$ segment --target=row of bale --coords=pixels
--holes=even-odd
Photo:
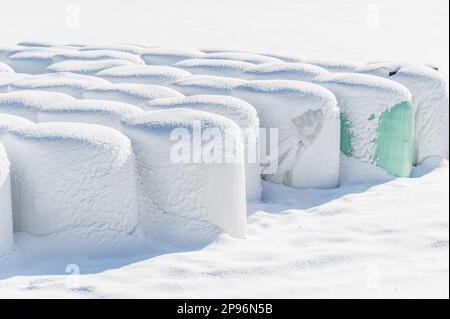
[[[275,53],[232,52],[220,49],[201,50],[161,48],[124,44],[108,45],[61,44],[37,42],[26,42],[10,47],[0,47],[0,162],[0,231],[0,254],[12,247],[12,229],[36,235],[46,235],[61,232],[74,233],[96,226],[99,232],[85,232],[90,243],[98,241],[98,233],[109,232],[107,238],[138,233],[154,237],[185,232],[187,237],[210,232],[218,227],[236,237],[245,236],[246,200],[258,200],[261,196],[261,176],[269,181],[299,188],[333,188],[339,185],[340,154],[381,167],[394,176],[409,177],[412,167],[431,157],[448,158],[448,81],[432,65],[382,62],[365,64],[337,61],[307,59],[299,56]],[[202,160],[174,163],[171,152],[174,144],[173,131],[179,127],[191,134],[216,129],[232,140],[231,147],[221,149],[223,157],[231,160],[206,163]],[[276,130],[275,137],[260,134],[259,128]],[[210,147],[211,141],[200,139],[201,146]],[[192,151],[195,141],[188,145]]]

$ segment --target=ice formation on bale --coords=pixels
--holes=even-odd
[[[17,73],[38,74],[44,73],[47,67],[53,63],[53,57],[60,53],[66,52],[70,52],[72,50],[60,49],[45,48],[41,49],[25,49],[9,55],[5,62],[11,66]]]
[[[8,114],[6,114],[0,113],[0,138],[7,130],[12,129],[23,127],[29,125],[35,124],[31,121],[21,117]]]
[[[94,75],[99,72],[103,70],[115,67],[135,65],[134,63],[126,60],[109,59],[107,60],[95,60],[91,61],[85,60],[68,60],[55,63],[49,66],[46,70],[48,72],[68,72],[86,75]]]
[[[15,71],[8,65],[2,62],[0,62],[0,74],[3,75],[7,73],[10,74],[10,73],[14,73]]]
[[[145,61],[146,64],[153,65],[162,65],[171,66],[179,61],[189,59],[200,58],[206,55],[202,52],[194,49],[182,48],[171,48],[155,47],[153,48],[148,48],[141,54],[141,58]]]
[[[276,62],[274,63],[269,63],[257,65],[245,71],[242,75],[242,77],[247,79],[254,80],[289,80],[306,81],[310,81],[316,77],[323,74],[328,74],[329,72],[323,68],[315,65],[303,63],[296,63]]]
[[[10,164],[4,148],[0,142],[0,258],[13,250],[13,227],[12,214],[11,199],[10,176]]]
[[[335,60],[317,59],[304,59],[303,63],[306,63],[316,65],[321,67],[329,71],[330,72],[351,72],[359,67],[363,65],[360,63],[348,61]]]
[[[133,83],[148,84],[167,85],[173,82],[192,75],[191,73],[184,70],[168,66],[147,65],[145,66],[126,66],[116,67],[104,70],[97,73],[96,76],[100,77],[115,83]]]
[[[91,76],[82,75],[73,73],[48,73],[50,74],[31,75],[18,77],[18,80],[10,81],[7,86],[7,90],[11,92],[13,91],[26,90],[34,90],[65,93],[75,98],[81,98],[85,90],[94,86],[110,84],[110,82],[106,80]],[[1,91],[1,82],[0,84],[0,93]]]
[[[209,232],[210,223],[218,226],[234,237],[244,237],[246,218],[245,175],[243,164],[243,153],[239,127],[234,122],[221,116],[200,111],[181,109],[159,111],[145,112],[122,122],[122,131],[131,139],[136,156],[137,166],[140,209],[140,225],[144,227],[145,232],[154,236],[167,236],[171,240],[180,235],[180,228],[188,227],[195,232]],[[178,158],[182,152],[186,156]]]
[[[98,45],[88,45],[81,48],[80,47],[80,51],[96,51],[101,50],[118,51],[138,55],[144,52],[145,48],[137,45],[125,44],[106,44],[100,45],[102,44]]]
[[[113,100],[124,102],[138,106],[142,106],[148,101],[156,98],[175,97],[183,97],[184,95],[171,88],[157,85],[138,84],[130,83],[115,83],[113,84],[96,86],[87,90],[83,94],[83,98],[88,99]]]
[[[247,199],[252,200],[260,199],[261,193],[261,185],[258,140],[259,132],[259,120],[255,108],[246,102],[237,98],[227,96],[211,95],[195,95],[182,98],[166,98],[153,100],[144,105],[144,109],[150,111],[157,109],[168,109],[179,108],[203,111],[223,116],[235,122],[241,129],[241,135],[244,148],[246,183],[246,193]]]
[[[254,66],[253,64],[245,62],[229,60],[213,59],[188,59],[175,63],[174,66],[181,68],[190,72],[194,74],[211,75],[229,77],[240,77],[242,73]]]
[[[55,102],[74,100],[71,96],[61,93],[38,91],[25,90],[23,91],[19,91],[0,94],[0,113],[6,113],[22,117],[34,122],[38,122],[38,112],[44,107]]]
[[[42,123],[8,131],[1,138],[11,162],[11,181],[14,230],[35,235],[64,234],[64,240],[58,244],[65,247],[72,245],[76,248],[111,244],[136,230],[138,222],[135,165],[130,140],[118,131],[105,126],[79,123],[62,123]]]
[[[95,124],[109,126],[116,129],[120,129],[120,121],[128,117],[136,115],[142,112],[141,109],[133,105],[121,102],[105,100],[91,100],[82,99],[78,100],[75,100],[56,102],[43,107],[38,114],[39,122],[75,122]],[[0,118],[0,129],[1,127],[1,116]]]
[[[231,60],[245,62],[253,64],[258,64],[274,62],[282,62],[281,60],[276,58],[257,54],[252,53],[234,52],[219,52],[215,53],[209,53],[204,56],[203,59],[208,59]]]
[[[209,75],[200,75],[196,75],[190,76],[177,81],[171,84],[170,87],[171,87],[185,95],[199,95],[203,94],[224,95],[230,95],[232,88],[233,88],[241,84],[245,83],[245,80],[229,77],[221,77]]]
[[[243,99],[256,108],[260,121],[260,127],[267,129],[267,134],[271,128],[278,129],[278,139],[268,145],[268,150],[262,148],[261,160],[264,176],[267,180],[299,188],[329,188],[337,186],[339,178],[339,111],[336,100],[331,92],[317,85],[305,82],[284,80],[266,80],[264,81],[250,81],[232,89],[232,95]],[[259,138],[268,140],[267,136]]]
[[[117,51],[103,50],[81,51],[67,51],[61,52],[53,56],[52,63],[63,62],[61,61],[72,60],[88,61],[109,60],[120,60],[129,61],[135,64],[140,65],[144,65],[144,62],[139,56],[129,53]]]
[[[356,72],[370,74],[387,78],[402,84],[411,91],[413,104],[416,110],[415,117],[415,129],[414,164],[419,164],[425,159],[429,157],[436,156],[448,159],[449,153],[448,145],[449,139],[449,96],[448,81],[443,75],[432,68],[421,64],[401,63],[381,63],[364,66],[354,71]]]
[[[332,91],[337,98],[341,111],[341,150],[346,156],[353,157],[361,161],[379,166],[392,175],[403,177],[409,177],[412,169],[414,133],[414,111],[411,101],[411,94],[403,85],[383,78],[370,75],[350,73],[337,73],[317,77],[314,81]]]

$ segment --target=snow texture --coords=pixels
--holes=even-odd
[[[355,62],[338,60],[318,59],[304,59],[303,62],[319,66],[329,71],[330,72],[351,72],[357,68],[362,66],[362,64],[360,63]]]
[[[126,118],[142,112],[141,109],[133,105],[121,102],[105,100],[93,100],[82,99],[78,100],[62,101],[47,105],[40,109],[38,116],[39,122],[75,122],[105,125],[116,129],[120,129],[120,121]]]
[[[138,224],[134,158],[130,140],[118,131],[104,126],[88,124],[59,122],[61,123],[41,123],[17,129],[10,130],[1,137],[11,162],[11,177],[14,230],[40,236],[60,233],[66,237],[58,244],[68,249],[84,249],[112,245],[134,232]]]
[[[208,75],[197,75],[199,74],[184,78],[173,83],[170,86],[185,95],[199,95],[203,94],[212,95],[230,95],[232,88],[237,86],[246,82],[245,80],[235,78],[231,77],[223,77]]]
[[[7,73],[5,74],[0,74],[0,93],[4,93],[8,92],[8,85],[16,80],[25,76],[27,76],[28,75],[13,73]]]
[[[10,163],[7,156],[4,147],[0,142],[0,262],[2,257],[8,253],[12,252],[13,248],[13,227],[12,216],[11,199],[10,176]],[[1,113],[0,115],[0,121],[2,120]]]
[[[309,81],[320,75],[326,74],[330,73],[326,69],[311,64],[301,63],[274,62],[272,63],[268,63],[257,65],[249,69],[243,73],[242,77],[252,80],[284,80]]]
[[[148,48],[141,54],[141,58],[145,61],[146,64],[153,65],[162,65],[171,66],[178,62],[182,60],[200,58],[206,54],[198,50],[185,48],[170,48],[156,47],[154,48]]]
[[[243,72],[253,67],[252,63],[231,60],[217,59],[188,59],[175,63],[174,66],[184,69],[194,74],[213,75],[218,76],[231,77],[235,77],[239,78]]]
[[[15,52],[19,51],[24,49],[24,47],[19,46],[15,45],[11,46],[6,46],[0,45],[0,62],[6,62],[8,56]]]
[[[38,122],[38,112],[44,107],[54,102],[74,100],[71,96],[61,93],[27,90],[13,92],[0,94],[0,112],[14,115],[22,117],[34,122]]]
[[[157,109],[168,109],[179,108],[203,111],[223,116],[233,121],[242,129],[241,133],[242,141],[244,146],[246,181],[246,195],[247,199],[252,200],[260,199],[261,193],[261,186],[258,139],[259,120],[255,108],[246,102],[237,98],[227,96],[211,95],[195,95],[182,98],[166,98],[153,100],[144,105],[144,109],[149,111]]]
[[[95,75],[115,83],[134,83],[147,84],[166,85],[191,75],[191,73],[174,67],[164,66],[147,65],[145,66],[122,66],[110,68],[99,72]]]
[[[145,48],[141,46],[128,44],[99,44],[95,45],[88,45],[81,48],[80,47],[80,51],[96,51],[101,50],[116,51],[134,54],[139,55],[144,52]]]
[[[122,60],[131,62],[138,65],[145,65],[144,61],[137,55],[129,53],[117,51],[107,50],[96,50],[82,51],[76,50],[78,51],[64,51],[57,54],[53,56],[52,63],[63,62],[61,61],[72,60],[88,61],[109,60]]]
[[[278,140],[274,141],[275,145],[269,145],[265,155],[261,153],[261,161],[263,166],[273,165],[278,161],[278,167],[276,171],[265,175],[265,179],[278,183],[300,188],[326,188],[335,187],[339,180],[339,111],[336,100],[331,92],[317,85],[305,82],[284,80],[266,80],[264,81],[250,81],[237,87],[232,90],[232,95],[243,99],[255,107],[260,119],[260,126],[267,130],[274,128],[278,130]]]
[[[110,82],[96,77],[71,73],[51,73],[47,74],[33,75],[23,76],[19,76],[17,80],[9,81],[7,87],[7,91],[34,90],[64,93],[76,98],[80,98],[83,96],[83,92],[89,88],[96,86],[110,84]],[[1,80],[0,82],[0,93],[1,91]]]
[[[115,67],[135,65],[134,63],[126,60],[109,59],[105,60],[96,60],[92,61],[74,60],[68,60],[55,63],[49,66],[46,71],[49,72],[69,72],[81,74],[86,75],[93,75],[103,70]]]
[[[184,95],[171,88],[157,85],[138,84],[130,83],[115,83],[113,84],[96,86],[88,89],[83,93],[83,98],[88,99],[115,100],[139,106],[143,105],[150,100],[158,98],[173,97],[183,97]]]
[[[231,60],[244,62],[254,64],[258,64],[274,62],[282,62],[281,60],[276,58],[257,54],[250,53],[232,52],[219,52],[215,53],[210,53],[205,55],[202,59],[208,59]]]
[[[4,63],[0,62],[0,74],[2,74],[2,75],[6,73],[14,73],[14,70],[8,65]]]
[[[19,128],[27,125],[31,125],[35,124],[31,121],[21,117],[7,114],[0,113],[0,138],[7,130],[12,129]]]
[[[387,78],[402,84],[411,92],[414,106],[416,110],[415,117],[415,145],[414,164],[418,165],[425,159],[430,157],[437,156],[448,159],[449,153],[448,142],[449,144],[449,97],[448,80],[439,72],[430,67],[418,64],[404,63],[379,63],[377,64],[372,64],[356,69],[355,72],[364,73]]]
[[[189,236],[200,236],[195,232],[210,233],[209,222],[220,227],[231,235],[237,237],[244,237],[246,218],[245,177],[243,162],[243,153],[239,127],[233,122],[221,116],[205,112],[183,109],[168,110],[145,112],[122,122],[122,131],[131,139],[136,157],[137,164],[140,211],[140,223],[146,233],[158,238],[162,236],[174,242],[179,237],[189,240]],[[231,147],[226,148],[220,138],[223,149],[214,149],[214,152],[222,152],[222,160],[209,162],[203,158],[182,162],[174,161],[171,155],[173,146],[178,142],[189,150],[197,143],[192,136],[198,129],[198,133],[207,134],[208,130],[218,130],[224,139],[227,129],[231,130],[232,140]],[[174,129],[182,129],[189,133],[191,141],[175,141],[170,138]],[[190,231],[180,231],[180,225],[189,225]],[[208,143],[200,138],[199,144],[206,148]],[[201,156],[193,149],[194,157]],[[224,162],[223,158],[228,158],[230,162]]]

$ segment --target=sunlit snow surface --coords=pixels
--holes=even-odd
[[[202,245],[186,246],[181,250],[149,242],[147,247],[136,247],[126,253],[83,256],[69,255],[52,248],[58,237],[35,237],[21,233],[15,236],[15,252],[0,261],[0,297],[152,297],[156,298],[231,297],[397,297],[449,297],[449,161],[427,161],[415,169],[411,179],[392,179],[377,169],[347,165],[347,159],[343,159],[342,174],[348,168],[361,170],[357,179],[354,170],[340,188],[329,190],[299,190],[264,182],[262,202],[250,202],[246,239],[234,239],[224,233]],[[333,58],[359,62],[389,60],[429,62],[437,65],[448,75],[448,2],[444,0],[353,1],[246,1],[224,0],[119,1],[115,0],[79,1],[44,0],[34,1],[17,0],[2,6],[0,13],[0,45],[11,45],[21,40],[38,39],[77,43],[136,43],[174,47],[247,49],[259,53],[280,51],[310,58]],[[79,8],[79,21],[71,19]]]

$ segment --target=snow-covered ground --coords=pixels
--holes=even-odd
[[[299,190],[276,184],[264,183],[262,201],[249,202],[246,239],[235,239],[226,234],[220,234],[196,244],[187,244],[183,247],[163,246],[153,242],[127,250],[111,251],[101,255],[68,253],[55,246],[61,238],[58,234],[42,237],[15,233],[15,252],[0,259],[0,297],[151,297],[155,298],[234,297],[310,298],[319,297],[395,297],[449,298],[449,161],[427,161],[413,170],[413,178],[392,178],[372,167],[350,165],[344,158],[341,169],[343,185],[331,190]],[[0,45],[12,45],[22,40],[37,39],[70,43],[135,43],[173,47],[246,49],[254,52],[279,51],[293,53],[310,58],[328,58],[362,62],[383,60],[428,62],[437,65],[445,75],[449,73],[448,1],[444,0],[364,0],[330,1],[258,0],[170,0],[164,1],[120,0],[74,1],[49,0],[33,1],[17,0],[0,6]]]

